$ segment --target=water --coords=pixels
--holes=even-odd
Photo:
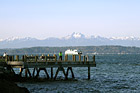
[[[80,92],[88,93],[86,92],[93,93],[140,93],[140,54],[133,54],[119,55],[115,54],[113,55],[96,55],[96,61],[97,67],[95,67],[91,68],[91,79],[89,80],[87,80],[88,76],[87,72],[87,68],[73,68],[74,73],[75,75],[75,79],[73,80],[67,80],[69,81],[62,80],[64,77],[62,73],[58,73],[60,80],[56,81],[32,82],[18,83],[19,86],[22,86],[28,88],[28,90],[32,93],[61,93],[65,92],[69,93],[73,92],[74,93],[82,93]],[[42,71],[42,73],[42,78],[44,75]]]

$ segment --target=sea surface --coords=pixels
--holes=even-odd
[[[79,68],[81,67],[73,68],[73,70],[75,75],[75,79],[65,80],[64,79],[63,73],[60,72],[58,75],[58,79],[56,81],[52,81],[34,82],[27,82],[21,83],[17,82],[18,85],[24,87],[25,87],[32,93],[140,93],[140,54],[98,54],[100,55],[95,55],[96,57],[96,67],[92,67],[91,70],[91,78],[90,80],[86,79],[88,78],[88,73],[87,75],[88,70],[87,67],[83,68],[85,67]],[[44,78],[46,77],[43,71],[40,76],[40,77]],[[51,69],[47,68],[49,72],[51,71],[49,70]],[[69,78],[71,78],[71,75],[69,75]],[[94,55],[89,55],[92,56]]]

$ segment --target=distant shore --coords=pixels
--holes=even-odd
[[[140,54],[140,47],[133,47],[119,46],[115,46],[111,45],[113,46],[77,46],[61,47],[36,47],[26,48],[10,49],[0,49],[0,55],[3,55],[4,52],[8,53],[8,55],[16,55],[31,54],[58,54],[61,50],[64,55],[64,52],[68,49],[74,49],[81,50],[83,54],[88,54],[86,53],[91,54]]]

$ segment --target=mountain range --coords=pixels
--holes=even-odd
[[[59,38],[54,38],[54,37],[43,39],[45,40],[40,40],[35,38],[27,37],[23,38],[15,37],[9,38],[2,40],[4,39],[0,39],[0,49],[9,48],[20,48],[35,47],[42,46],[40,47],[44,46],[43,47],[47,46],[51,47],[58,46],[56,47],[67,46],[93,46],[108,45],[112,45],[129,46],[133,46],[140,47],[140,38],[131,36],[132,37],[113,37],[109,38],[98,36],[92,36],[88,37],[81,33],[77,33],[76,32],[72,33],[72,34],[65,37]]]

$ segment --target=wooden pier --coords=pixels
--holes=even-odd
[[[66,55],[64,56],[64,60],[59,60],[56,55],[50,56],[49,54],[47,55],[40,56],[36,56],[30,55],[31,56],[25,55],[22,56],[22,57],[18,55],[14,56],[8,56],[4,57],[0,56],[0,67],[6,67],[11,70],[10,71],[14,72],[13,68],[20,68],[20,72],[19,75],[22,76],[22,74],[25,70],[25,77],[38,77],[40,72],[40,71],[44,71],[45,72],[48,79],[54,79],[54,80],[56,79],[59,72],[62,71],[65,77],[65,79],[68,79],[69,72],[71,72],[72,78],[76,77],[74,75],[74,73],[72,67],[87,67],[88,69],[87,73],[88,75],[88,79],[90,79],[90,67],[96,67],[95,58],[95,56],[92,56],[92,60],[89,60],[89,56],[88,55],[84,56],[78,55],[71,55],[72,57],[72,59],[68,59],[68,55]],[[48,70],[45,68],[50,68],[50,71],[51,75],[48,74]],[[53,68],[57,68],[55,75],[53,69]],[[33,72],[31,74],[30,68],[33,68]],[[66,68],[66,73],[65,71]],[[82,61],[81,59],[82,57]]]

